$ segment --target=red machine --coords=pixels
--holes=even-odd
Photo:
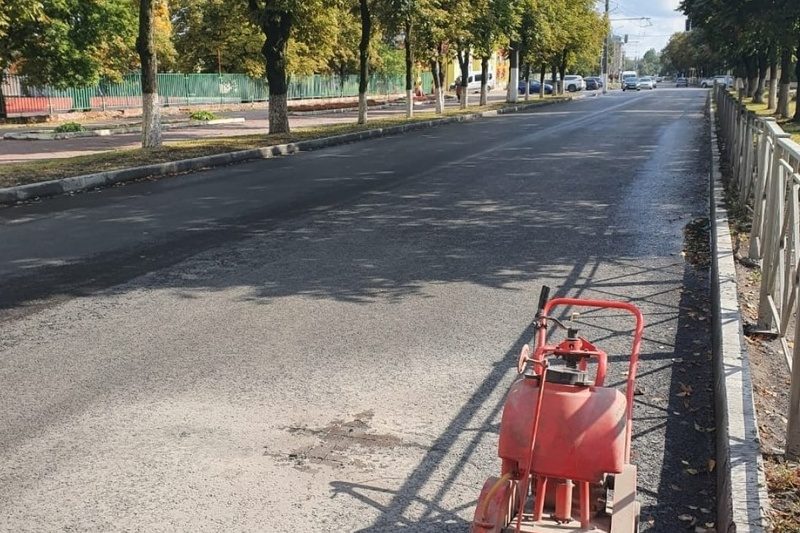
[[[631,430],[634,388],[639,354],[644,325],[641,312],[634,305],[622,302],[564,298],[549,299],[549,287],[543,287],[535,320],[536,350],[525,345],[519,358],[518,372],[524,376],[512,385],[503,410],[498,454],[502,460],[501,478],[490,477],[485,483],[477,504],[471,531],[475,533],[534,533],[603,531],[611,533],[632,533],[638,531],[639,504],[636,500],[636,467],[630,463]],[[636,321],[625,392],[604,386],[608,355],[548,313],[556,306],[620,309],[632,314]],[[547,324],[554,324],[567,331],[567,338],[558,345],[547,345]],[[588,379],[588,364],[592,359],[598,364],[594,379]]]

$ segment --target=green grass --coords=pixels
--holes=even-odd
[[[353,123],[300,128],[288,134],[271,134],[205,138],[169,143],[159,149],[151,150],[135,149],[117,150],[95,154],[0,165],[0,187],[7,187],[93,173],[217,154],[319,138],[372,129],[441,118],[432,112],[416,112],[413,118],[397,117],[369,121],[366,126]],[[455,116],[508,107],[506,103],[496,103],[483,107],[471,106],[464,110],[459,109],[447,110],[444,116]],[[526,103],[535,105],[543,102],[535,99]]]
[[[761,104],[753,103],[751,98],[745,98],[744,102],[747,109],[759,116],[775,116],[775,110],[769,109],[766,103]],[[778,119],[778,122],[785,131],[791,134],[794,141],[800,143],[800,123],[792,121],[788,119]],[[797,103],[793,100],[789,105],[789,111],[790,117],[794,115]]]

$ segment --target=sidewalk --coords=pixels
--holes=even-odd
[[[121,149],[131,149],[140,147],[140,134],[132,133],[97,137],[88,137],[46,141],[10,140],[6,139],[0,140],[0,164],[16,163],[37,160],[62,158],[99,153]],[[219,113],[220,118],[245,118],[245,123],[227,124],[164,131],[163,137],[166,144],[193,139],[253,135],[266,133],[268,126],[267,113],[265,109],[258,109]],[[324,114],[290,114],[289,121],[292,129],[333,124],[354,123],[357,118],[357,111],[343,112],[332,111]],[[399,105],[369,110],[368,120],[377,120],[404,115],[405,105]],[[86,126],[93,126],[137,122],[136,117],[117,121],[104,120],[93,122],[85,122]],[[489,94],[489,103],[495,103],[505,100],[505,91],[496,90]],[[434,110],[434,102],[417,103],[415,110],[419,112],[429,112]],[[459,106],[456,100],[446,100],[446,107],[453,108]],[[470,95],[470,102],[475,106],[479,99],[479,94]],[[25,129],[46,129],[32,125]],[[15,126],[16,132],[21,129]]]

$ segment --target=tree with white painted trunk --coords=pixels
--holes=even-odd
[[[359,0],[359,12],[361,27],[361,33],[359,45],[359,79],[358,112],[358,124],[367,124],[367,93],[369,81],[369,47],[372,34],[372,16],[370,2],[369,0]]]
[[[146,149],[158,148],[162,145],[160,110],[157,85],[157,63],[154,26],[156,0],[140,0],[139,19],[139,33],[136,44],[141,64],[141,81],[143,112],[142,135],[142,147]]]
[[[329,54],[331,45],[336,35],[336,28],[330,25],[334,19],[331,12],[339,6],[339,0],[247,0],[248,11],[251,18],[264,34],[265,38],[262,51],[266,64],[266,72],[269,89],[268,117],[269,121],[269,133],[288,133],[290,129],[288,117],[288,77],[291,58],[305,62],[309,66],[317,66],[322,58],[310,57],[305,58],[297,54],[290,54],[290,46],[300,44],[311,50],[318,50]]]
[[[474,52],[481,60],[481,78],[480,101],[479,105],[483,106],[487,105],[487,88],[489,81],[488,71],[489,61],[494,52],[504,43],[517,38],[517,29],[520,22],[521,4],[515,0],[475,0],[470,4],[473,12],[473,21],[471,25],[471,30],[473,35],[472,44]]]

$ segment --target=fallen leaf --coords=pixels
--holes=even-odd
[[[686,466],[689,466],[690,464],[689,462],[685,460],[681,460],[681,463]]]
[[[698,472],[699,471],[693,468],[688,468],[684,470],[689,474],[692,475],[696,475]]]
[[[713,459],[709,459],[707,463],[708,472],[713,472],[715,468],[716,464],[716,461]]]

